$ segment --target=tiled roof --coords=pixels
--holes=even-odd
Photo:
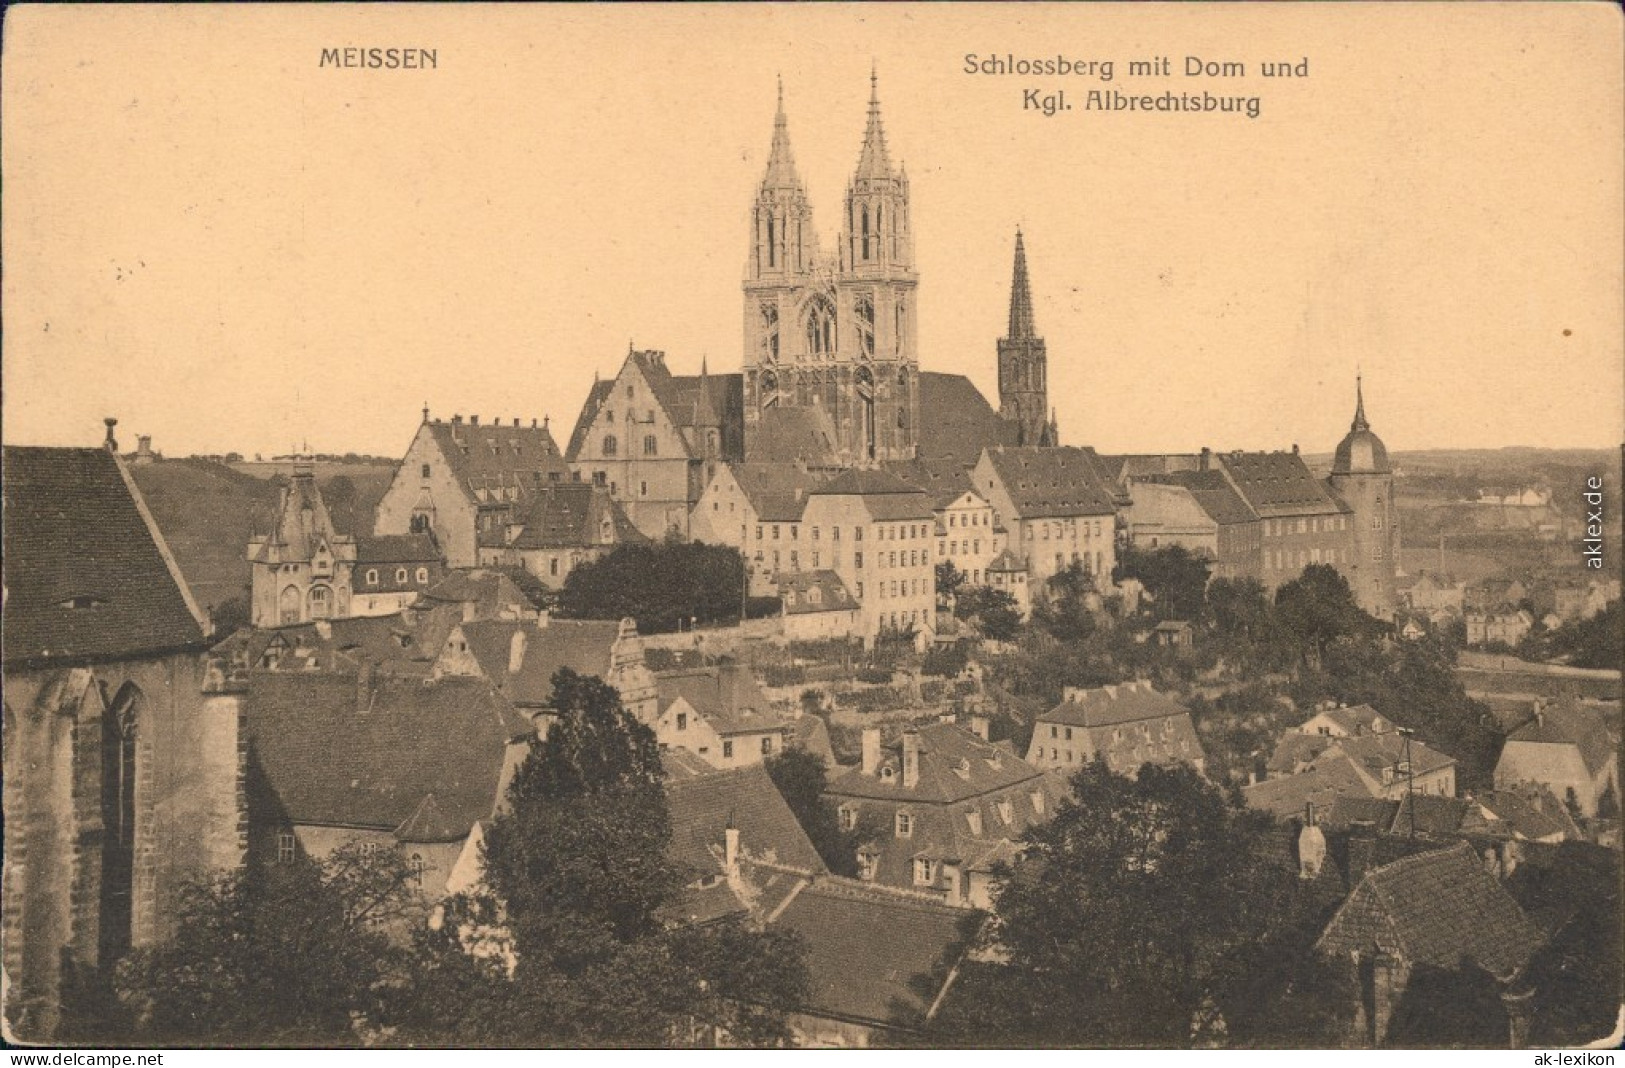
[[[999,447],[988,450],[987,454],[1019,517],[1026,519],[1063,516],[1110,515],[1114,510],[1112,491],[1101,481],[1094,463],[1086,450],[1074,447],[1043,448],[1037,447]]]
[[[834,428],[826,411],[820,406],[773,407],[763,412],[751,438],[749,459],[752,463],[801,464],[826,467],[838,465]]]
[[[362,535],[357,537],[357,567],[371,563],[428,563],[441,561],[444,557],[430,534],[396,534],[392,535]]]
[[[881,521],[905,519],[933,519],[933,512],[929,497],[924,491],[884,471],[852,468],[811,489],[809,495],[857,496],[872,518]]]
[[[467,422],[454,423],[438,420],[425,425],[460,485],[472,495],[481,489],[516,487],[523,500],[538,487],[556,477],[567,480],[570,471],[546,426],[515,426],[496,423],[477,425]]]
[[[440,605],[430,609],[411,609],[389,616],[353,617],[323,622],[240,630],[217,645],[214,652],[229,659],[235,670],[324,671],[349,671],[364,663],[379,665],[396,674],[427,674],[452,628],[461,620],[461,609],[454,605]]]
[[[531,602],[511,578],[498,569],[488,568],[460,568],[448,572],[443,579],[423,592],[420,603],[473,605],[476,618],[497,618],[508,610],[534,611]]]
[[[518,550],[591,547],[616,544],[647,542],[647,538],[630,521],[619,503],[613,499],[608,488],[587,483],[558,482],[547,484],[537,492],[523,521],[522,529],[510,546]]]
[[[1066,700],[1041,716],[1039,722],[1086,727],[1110,726],[1119,724],[1188,714],[1188,709],[1174,697],[1153,690],[1148,682],[1133,682],[1086,690],[1068,689]]]
[[[1380,783],[1384,769],[1396,767],[1405,757],[1405,741],[1397,732],[1336,739],[1333,747],[1345,754]],[[1418,776],[1431,773],[1455,764],[1455,759],[1430,748],[1418,741],[1410,742],[1410,756],[1413,773]]]
[[[1328,925],[1316,948],[1337,955],[1381,949],[1407,962],[1454,970],[1466,959],[1505,979],[1520,971],[1543,941],[1541,934],[1503,887],[1481,866],[1471,845],[1461,841],[1450,847],[1406,857],[1369,871]]]
[[[1362,704],[1353,706],[1344,706],[1317,712],[1306,723],[1323,716],[1351,735],[1375,733],[1380,721],[1385,730],[1392,730],[1392,725],[1374,709],[1370,705]]]
[[[1564,745],[1574,745],[1580,753],[1588,772],[1593,776],[1617,758],[1618,743],[1601,716],[1570,698],[1543,706],[1538,716],[1508,735],[1507,742]]]
[[[1017,441],[1018,426],[1015,422],[1001,418],[978,388],[966,376],[933,372],[921,372],[919,376],[919,420],[916,455],[929,460],[951,458],[968,467],[974,466],[984,449],[1001,445],[1012,445]]]
[[[251,755],[292,823],[374,828],[448,840],[464,836],[473,822],[491,816],[508,741],[529,734],[532,728],[511,711],[484,680],[452,677],[434,682],[380,674],[366,683],[353,675],[260,672],[251,676],[243,708]],[[423,808],[430,794],[435,799],[432,809]]]
[[[1011,573],[1025,572],[1028,568],[1027,561],[1007,548],[1000,552],[988,566],[986,570],[990,572]]]
[[[1415,833],[1426,836],[1439,837],[1471,832],[1481,833],[1486,830],[1486,823],[1471,801],[1460,798],[1431,795],[1406,795],[1401,798],[1388,830],[1394,834],[1409,834],[1413,828],[1413,812]]]
[[[660,758],[665,777],[669,781],[716,773],[717,769],[702,758],[685,748],[664,748],[660,750]]]
[[[312,472],[309,467],[297,467],[280,499],[269,533],[255,559],[265,561],[273,559],[273,546],[281,547],[281,559],[308,560],[314,555],[318,543],[333,544],[341,540],[347,542],[352,539],[338,535]]]
[[[777,920],[779,926],[798,932],[805,939],[811,982],[807,1010],[818,1015],[902,1027],[916,1026],[924,1020],[964,952],[975,915],[908,896],[865,887],[848,880],[830,878],[819,880],[792,899]]]
[[[103,449],[8,447],[4,448],[4,658],[7,663],[47,660],[107,659],[202,647],[205,641],[197,610],[159,532],[115,456]]]
[[[1325,484],[1311,473],[1299,454],[1279,451],[1267,453],[1234,452],[1216,455],[1236,489],[1259,516],[1269,518],[1288,516],[1334,514],[1348,511],[1347,507],[1330,493]]]
[[[566,457],[572,460],[580,455],[588,433],[600,407],[615,385],[613,378],[606,380],[596,380],[590,388],[568,443]]]
[[[895,773],[889,780],[877,775],[865,775],[859,766],[847,767],[832,776],[826,792],[833,797],[868,798],[936,804],[949,804],[1039,781],[1045,776],[1038,768],[994,746],[957,724],[933,723],[917,728],[919,751],[918,781],[912,789],[903,786],[901,741],[882,750],[881,767],[890,765]]]
[[[737,459],[742,455],[743,412],[743,380],[740,374],[705,374],[693,376],[674,376],[666,369],[664,353],[640,351],[628,354],[627,361],[637,368],[670,422],[680,430],[698,427],[714,427],[720,431],[722,456]],[[566,456],[572,460],[579,457],[592,424],[618,379],[595,381],[584,403],[569,441]]]
[[[1285,733],[1278,741],[1266,765],[1268,771],[1272,773],[1293,774],[1301,766],[1309,763],[1332,745],[1335,739],[1328,735],[1298,733],[1294,731]]]
[[[596,676],[607,681],[611,675],[612,651],[621,627],[616,621],[550,620],[544,627],[530,621],[481,620],[461,624],[460,631],[484,674],[510,702],[523,707],[545,707],[551,703],[553,677],[560,668],[568,668],[581,675]],[[518,672],[510,672],[516,635],[524,634]]]
[[[921,458],[887,464],[884,469],[908,483],[930,494],[934,509],[943,509],[958,499],[966,492],[974,492],[971,470],[956,457],[943,457]]]
[[[1147,480],[1181,486],[1189,491],[1198,504],[1218,525],[1225,526],[1256,522],[1259,518],[1219,470],[1183,471],[1154,476]]]
[[[821,716],[808,713],[800,716],[791,721],[791,736],[790,745],[804,749],[823,760],[826,767],[834,766],[835,760],[827,724]]]
[[[850,611],[858,606],[838,574],[828,569],[808,572],[782,573],[778,576],[778,585],[786,614],[796,615],[830,611]],[[811,595],[815,589],[818,594],[816,601]]]
[[[1301,773],[1260,782],[1243,788],[1243,796],[1248,807],[1270,812],[1278,817],[1287,818],[1303,813],[1307,804],[1312,802],[1318,809],[1330,809],[1341,796],[1370,797],[1370,789],[1346,757],[1338,755],[1334,759],[1317,761],[1312,768]]]
[[[798,522],[804,510],[807,492],[823,480],[823,476],[810,472],[803,466],[791,463],[760,463],[754,462],[728,464],[729,471],[761,522]]]
[[[1474,796],[1473,801],[1508,834],[1533,841],[1560,834],[1571,840],[1579,839],[1581,834],[1572,817],[1563,805],[1547,787],[1535,784],[1522,784],[1516,787],[1483,792]]]
[[[1392,826],[1394,814],[1398,811],[1399,802],[1390,799],[1351,794],[1344,794],[1336,797],[1329,809],[1320,817],[1320,824],[1328,831],[1346,831],[1355,823],[1368,823],[1378,831]]]
[[[772,709],[750,670],[735,664],[724,664],[697,669],[661,672],[656,679],[661,711],[681,696],[720,735],[760,732],[785,729],[786,724],[782,716]]]

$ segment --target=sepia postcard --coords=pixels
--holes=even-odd
[[[0,996],[8,1044],[63,1049],[1007,1048],[1033,1050],[1505,1050],[1543,1064],[1609,1065],[1625,1032],[1621,926],[1621,463],[1625,429],[1625,44],[1619,6],[1593,3],[12,5],[5,13],[0,92],[4,344],[4,853]]]

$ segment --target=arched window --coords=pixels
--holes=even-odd
[[[416,513],[411,517],[409,529],[411,533],[428,533],[430,529],[430,517],[425,513]]]
[[[609,434],[604,437],[602,445],[602,454],[606,457],[612,457],[617,455],[618,451],[618,442],[616,436],[612,434]]]
[[[308,597],[309,607],[309,618],[314,619],[326,619],[332,616],[332,593],[331,588],[325,585],[311,586]]]
[[[870,258],[870,230],[869,215],[866,206],[862,209],[861,220],[861,257],[866,260]]]
[[[102,722],[102,783],[101,812],[103,825],[99,936],[100,960],[107,965],[121,957],[131,944],[135,874],[134,869],[137,811],[137,741],[144,696],[134,684],[125,684],[106,707]]]
[[[419,567],[416,571],[416,582],[421,585],[427,583],[429,579],[429,572],[427,567]]]
[[[764,407],[776,405],[778,401],[779,380],[776,373],[770,370],[763,373],[760,380],[760,404]]]
[[[407,580],[408,574],[407,569],[403,567],[398,567],[395,573],[395,582],[398,584],[405,584]]]
[[[368,586],[374,586],[378,585],[379,575],[378,569],[367,569],[365,578]]]
[[[762,331],[761,354],[767,361],[776,361],[779,356],[779,314],[776,305],[764,304],[761,308]]]
[[[860,352],[864,355],[873,357],[875,350],[875,314],[872,300],[866,296],[859,298],[855,305],[855,313],[857,321],[858,339]]]
[[[774,217],[770,214],[767,220],[767,234],[768,260],[769,266],[776,266],[776,229]]]
[[[302,619],[302,597],[298,588],[291,585],[284,588],[279,596],[279,609],[278,619],[281,624],[299,623]]]
[[[813,301],[809,309],[806,322],[807,332],[807,353],[816,356],[830,355],[835,351],[835,311],[826,299],[820,298]]]

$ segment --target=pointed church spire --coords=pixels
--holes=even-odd
[[[1362,376],[1357,373],[1357,404],[1355,416],[1350,431],[1366,431],[1370,428],[1363,409],[1363,399]]]
[[[871,92],[868,109],[868,116],[864,140],[855,177],[859,181],[866,179],[879,179],[888,180],[893,178],[880,112],[877,69],[872,63],[871,78]]]
[[[773,137],[763,182],[763,188],[791,189],[800,187],[800,180],[796,170],[789,138],[787,120],[784,104],[782,76],[778,82],[778,94]]]
[[[1016,238],[1013,275],[1009,314],[1008,337],[1012,339],[1029,338],[1037,336],[1029,282],[1023,236],[1018,226]]]

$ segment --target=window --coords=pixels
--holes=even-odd
[[[1000,820],[1008,826],[1012,821],[1013,810],[1009,800],[1005,799],[998,802],[996,806]]]
[[[1070,726],[1065,729],[1065,739],[1069,741],[1073,739],[1073,730]]]
[[[1055,725],[1050,725],[1050,736],[1053,740],[1058,737],[1058,727]]]
[[[425,463],[421,467],[421,477],[426,478],[431,477],[432,468],[430,464]]]
[[[895,833],[897,837],[907,838],[912,836],[912,817],[910,813],[906,812],[897,812],[895,819]]]
[[[972,836],[980,837],[982,833],[982,820],[980,810],[974,808],[967,811],[965,814],[969,831]]]
[[[280,832],[277,837],[277,861],[284,864],[291,863],[296,859],[296,836],[290,832]]]
[[[755,538],[759,541],[763,539],[764,529],[762,525],[757,525],[755,529]]]
[[[559,560],[556,556],[549,559],[549,570],[550,576],[556,577],[559,573]]]
[[[734,746],[732,740],[725,740],[723,743],[723,752],[722,754],[725,759],[732,759]]]
[[[864,566],[863,557],[863,552],[859,551],[854,553],[854,567],[861,570]]]
[[[612,457],[618,454],[618,442],[615,435],[610,434],[603,437],[602,448],[602,454],[607,457]]]
[[[776,524],[772,526],[772,540],[779,540],[780,536],[780,526]]]
[[[308,594],[310,619],[326,619],[332,616],[332,593],[330,587],[319,585],[311,588]]]
[[[643,454],[646,456],[653,456],[657,455],[657,440],[655,435],[645,435],[643,443]]]
[[[378,584],[379,576],[377,569],[369,569],[366,573],[366,583],[370,586],[375,586]]]
[[[398,567],[395,573],[395,582],[398,584],[405,584],[408,576],[407,569],[403,567]]]
[[[421,854],[413,852],[408,864],[411,878],[414,883],[421,886],[426,869],[426,864]]]
[[[917,885],[928,885],[934,881],[934,863],[928,858],[916,858],[914,869],[914,880]]]
[[[678,713],[676,717],[676,729],[680,731],[686,730],[688,718],[687,713]]]
[[[648,495],[648,483],[645,479],[640,482],[640,496],[647,497]]]
[[[427,584],[429,577],[429,572],[427,567],[419,567],[416,571],[416,582],[419,584]]]
[[[876,876],[878,856],[873,853],[860,853],[858,857],[860,878],[867,881],[872,881]]]
[[[1044,814],[1045,810],[1045,797],[1043,792],[1034,790],[1030,796],[1033,807],[1036,813],[1040,815]]]
[[[1376,530],[1381,530],[1383,527],[1383,519],[1381,515],[1374,515],[1372,519],[1372,528]]]
[[[774,747],[772,736],[766,736],[761,739],[760,748],[762,755],[766,756],[772,754]]]

